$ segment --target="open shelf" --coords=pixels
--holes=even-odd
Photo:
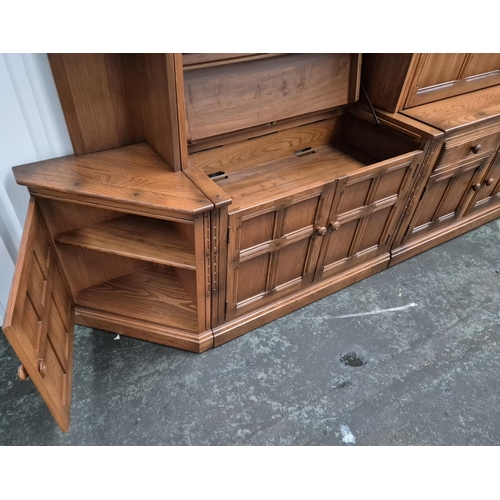
[[[159,324],[176,329],[192,332],[196,332],[198,327],[197,308],[179,281],[171,268],[153,265],[151,267],[105,282],[78,292],[75,299],[77,305],[129,318],[141,321]]]
[[[167,221],[133,215],[122,216],[62,233],[55,237],[57,242],[75,246],[133,258],[142,260],[191,270],[195,270],[195,257],[194,246],[179,232],[174,223]]]

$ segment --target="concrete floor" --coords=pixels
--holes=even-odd
[[[72,416],[70,432],[62,435],[32,383],[18,380],[16,373],[19,362],[2,334],[0,338],[0,445],[457,445],[500,445],[500,220],[497,220],[256,330],[214,350],[198,355],[125,337],[115,341],[113,335],[77,326],[75,338]]]

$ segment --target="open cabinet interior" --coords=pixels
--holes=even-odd
[[[419,150],[420,145],[418,141],[388,128],[370,123],[368,114],[361,118],[348,111],[330,111],[331,117],[305,124],[249,138],[190,154],[190,161],[218,184],[232,200],[229,211],[233,212],[301,191],[306,186],[321,185],[373,164],[407,153]]]
[[[45,199],[40,199],[39,204],[74,296],[77,311],[82,312],[106,314],[117,322],[129,320],[158,324],[165,328],[195,333],[204,328],[198,321],[198,306],[196,252],[194,223],[158,219],[81,205]]]

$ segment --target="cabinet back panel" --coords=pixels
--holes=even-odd
[[[188,135],[192,141],[223,134],[343,105],[350,101],[350,90],[352,58],[350,54],[291,54],[272,58],[189,71],[184,73],[186,107],[189,131]]]
[[[137,56],[133,54],[49,54],[49,59],[75,153],[79,155],[123,146],[143,141],[142,118],[138,93],[139,83],[137,67]]]
[[[419,144],[408,137],[394,131],[383,125],[377,125],[368,121],[357,117],[353,117],[352,128],[348,141],[349,145],[378,161],[383,161],[393,157],[398,156],[419,148]]]

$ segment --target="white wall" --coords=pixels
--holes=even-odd
[[[11,169],[13,166],[66,155],[73,153],[69,136],[46,54],[0,54],[0,320],[3,318],[20,241],[29,198],[27,188],[16,185]]]

